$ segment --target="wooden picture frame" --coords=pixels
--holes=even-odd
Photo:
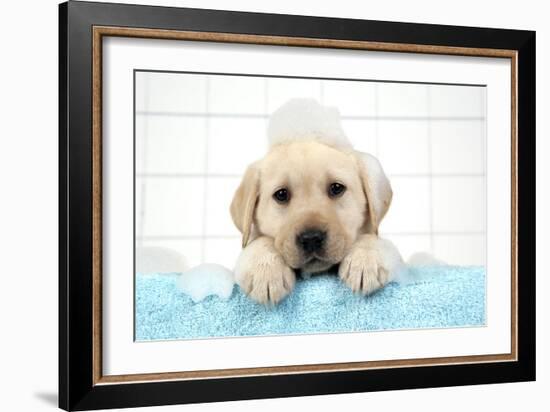
[[[79,410],[327,394],[535,380],[535,32],[523,31],[266,14],[81,2],[71,2],[60,4],[59,47],[60,126],[59,137],[60,232],[59,263],[59,407],[68,410]],[[283,366],[108,376],[102,374],[102,181],[107,177],[102,175],[102,41],[106,36],[342,49],[503,58],[511,61],[512,104],[510,110],[512,151],[510,180],[512,189],[510,225],[512,229],[511,248],[511,353],[505,354]]]

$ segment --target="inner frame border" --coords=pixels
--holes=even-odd
[[[136,28],[94,25],[92,29],[92,185],[92,286],[93,385],[180,380],[308,373],[411,367],[518,361],[517,310],[518,295],[517,268],[518,264],[517,191],[518,172],[517,129],[517,91],[518,81],[517,58],[518,52],[514,50],[378,42],[260,35]],[[299,47],[309,47],[411,53],[484,57],[509,58],[511,62],[511,234],[511,353],[503,354],[388,360],[377,361],[281,366],[136,374],[122,375],[103,375],[102,368],[102,216],[102,43],[103,36],[195,41]]]

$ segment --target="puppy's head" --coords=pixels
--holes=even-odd
[[[323,271],[340,262],[360,233],[377,233],[378,227],[390,204],[392,195],[391,187],[378,162],[374,157],[350,150],[340,150],[317,141],[311,140],[293,142],[275,145],[264,158],[249,166],[231,204],[231,214],[234,222],[243,235],[243,247],[256,236],[267,236],[273,238],[275,247],[290,267],[312,273]]]

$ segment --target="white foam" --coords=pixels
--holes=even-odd
[[[217,264],[205,263],[190,269],[181,274],[177,282],[178,287],[196,303],[211,295],[216,295],[225,300],[230,299],[235,281],[233,272],[226,268]]]
[[[446,266],[447,264],[443,261],[436,258],[428,252],[417,252],[412,255],[408,260],[408,265],[421,267],[424,266]]]
[[[279,108],[271,115],[268,126],[268,138],[270,147],[277,144],[286,143],[298,140],[316,140],[334,147],[346,149],[351,149],[352,146],[345,133],[342,127],[338,108],[325,106],[313,99],[301,98],[291,99]]]
[[[184,256],[175,250],[163,247],[138,247],[136,250],[136,272],[141,274],[164,273],[181,273],[188,269],[188,265]]]
[[[404,282],[408,275],[407,267],[403,261],[402,257],[394,243],[387,239],[384,239],[379,237],[376,246],[383,260],[383,265],[389,272],[389,280],[397,282]]]

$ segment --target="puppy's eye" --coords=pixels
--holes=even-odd
[[[346,188],[343,184],[339,183],[333,183],[329,186],[328,193],[329,197],[336,197],[340,196],[345,192]]]
[[[273,194],[273,198],[278,202],[283,204],[288,202],[290,199],[290,193],[286,188],[282,188],[278,190]]]

